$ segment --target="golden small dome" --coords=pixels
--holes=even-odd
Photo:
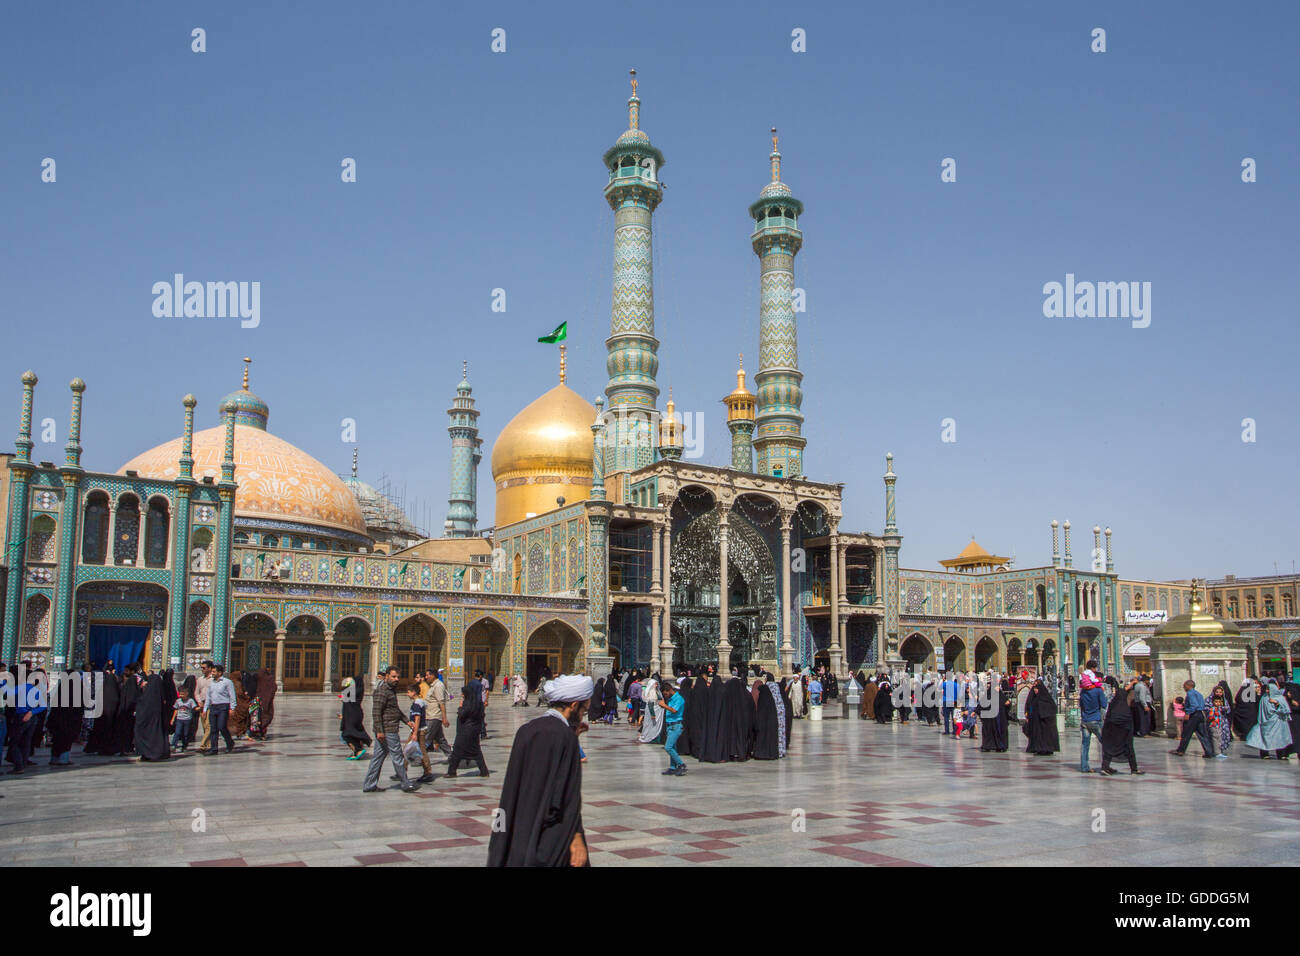
[[[743,368],[743,354],[740,366],[737,371],[737,387],[722,400],[728,407],[728,421],[739,420],[753,420],[755,416],[756,395],[748,390],[745,384],[745,372]]]
[[[588,498],[592,482],[593,440],[591,429],[597,414],[594,406],[562,382],[530,403],[507,424],[496,440],[491,454],[491,468],[496,488],[496,527],[501,527],[556,508],[558,496],[570,503]]]

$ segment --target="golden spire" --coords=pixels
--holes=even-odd
[[[243,361],[245,364],[243,372],[243,377],[242,388],[245,392],[249,390],[249,367],[251,363],[251,357],[244,357]]]
[[[670,391],[667,407],[668,414],[670,418],[675,406],[673,399],[673,388],[670,383],[669,393]]]
[[[780,154],[778,148],[779,139],[777,133],[777,127],[771,127],[772,139],[772,153],[770,154],[771,164],[771,174],[773,183],[780,182]]]
[[[566,382],[567,372],[566,350],[567,346],[561,343],[560,348],[560,371],[559,380],[562,385]]]
[[[737,374],[738,384],[738,389],[743,389],[745,386],[745,373],[743,367],[743,353],[738,353],[739,361],[739,365]]]

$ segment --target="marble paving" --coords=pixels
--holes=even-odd
[[[1013,724],[1009,754],[980,754],[978,741],[953,740],[922,724],[880,726],[863,720],[795,721],[791,751],[782,761],[711,765],[689,759],[685,778],[661,776],[667,764],[662,748],[640,745],[626,724],[596,726],[585,736],[584,819],[594,865],[942,866],[1023,864],[1176,866],[1292,864],[1300,857],[1300,761],[1265,761],[1235,742],[1228,761],[1203,760],[1195,743],[1185,758],[1172,757],[1164,737],[1136,741],[1143,776],[1079,774],[1077,729],[1063,734],[1064,752],[1048,758],[1022,754],[1023,738]],[[349,761],[337,735],[337,702],[331,698],[281,695],[271,733],[263,743],[240,742],[234,754],[210,759],[189,752],[155,765],[124,758],[83,757],[75,747],[72,767],[50,769],[46,750],[25,776],[0,775],[0,865],[165,866],[482,865],[514,730],[541,710],[509,707],[498,695],[489,709],[488,780],[463,766],[456,780],[442,779],[444,764],[434,755],[435,782],[415,794],[359,792],[366,763]]]

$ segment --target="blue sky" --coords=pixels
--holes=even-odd
[[[1297,556],[1296,222],[1300,220],[1295,4],[1144,3],[642,4],[210,3],[6,4],[0,16],[0,175],[2,179],[0,381],[16,428],[22,370],[40,374],[36,415],[58,420],[58,446],[37,446],[38,457],[57,458],[65,435],[71,377],[86,379],[85,464],[107,471],[180,431],[182,395],[196,393],[203,427],[253,355],[253,387],[272,407],[271,430],[345,473],[352,457],[339,421],[357,419],[363,478],[404,487],[417,521],[446,514],[447,407],[467,358],[487,446],[516,411],[556,381],[556,355],[534,339],[569,320],[570,383],[590,399],[603,390],[613,237],[600,155],[626,127],[627,68],[639,69],[643,127],[666,155],[666,197],[654,219],[660,387],[706,417],[706,462],[728,458],[721,397],[733,386],[737,351],[757,358],[758,273],[745,209],[767,180],[768,126],[780,127],[784,179],[806,206],[796,277],[809,299],[799,327],[809,477],[845,483],[845,529],[881,529],[884,452],[895,453],[905,566],[931,567],[975,537],[1024,565],[1049,560],[1051,518],[1112,526],[1119,573],[1153,577],[1288,572]],[[155,319],[150,288],[178,271],[192,279],[261,281],[261,326],[244,330],[235,319]],[[1065,278],[1152,283],[1152,323],[1043,317],[1043,286]],[[341,158],[357,159],[358,182],[340,182]],[[1107,29],[1107,53],[1089,52],[1093,27]],[[942,158],[957,159],[957,183],[940,183]],[[1259,182],[1241,183],[1242,158],[1257,160]],[[194,26],[207,29],[207,53],[190,52]],[[42,158],[57,160],[57,183],[40,182]],[[507,289],[507,313],[489,311],[495,287]],[[807,53],[791,52],[792,29],[807,30]],[[494,27],[506,29],[507,52],[489,50]],[[941,442],[941,420],[955,418],[957,442]],[[1242,442],[1242,418],[1256,419],[1257,441]]]

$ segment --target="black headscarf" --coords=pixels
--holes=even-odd
[[[364,712],[362,707],[363,683],[362,677],[358,675],[353,680],[353,684],[340,695],[342,699],[340,734],[345,740],[354,740],[368,747],[371,743],[371,739],[364,727]]]
[[[593,722],[600,719],[604,714],[604,686],[607,679],[602,677],[595,682],[593,692],[589,708],[588,719]]]
[[[706,708],[705,733],[702,748],[696,753],[701,761],[714,763],[727,761],[730,738],[732,732],[731,721],[724,682],[716,677],[708,687]]]
[[[1254,681],[1248,678],[1241,686],[1233,699],[1232,712],[1232,723],[1233,731],[1239,739],[1244,740],[1249,732],[1258,721],[1259,700],[1257,694],[1255,700],[1247,700],[1245,692],[1248,685],[1253,689]]]
[[[97,695],[91,712],[98,711],[83,753],[90,754],[109,755],[117,752],[114,746],[116,726],[120,704],[121,689],[113,673],[97,672],[92,674],[91,693]]]
[[[46,727],[52,738],[52,756],[60,755],[69,751],[79,735],[84,708],[76,705],[80,699],[80,688],[73,690],[72,683],[81,683],[81,675],[77,673],[54,673],[50,679],[50,707]]]

